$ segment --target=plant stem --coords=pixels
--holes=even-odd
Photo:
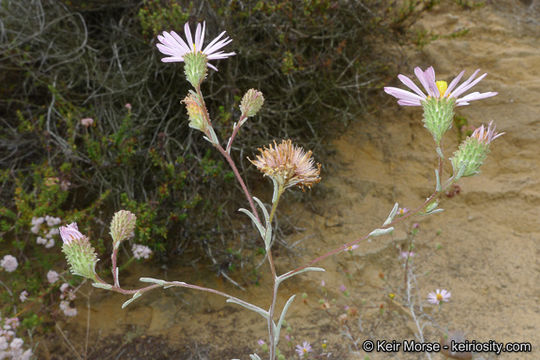
[[[243,190],[246,197],[250,205],[252,213],[253,213],[260,223],[260,219],[256,208],[251,195],[237,168],[235,163],[229,153],[230,149],[229,146],[227,147],[229,151],[225,150],[219,143],[213,144],[227,161],[232,169],[235,176],[240,185]],[[202,105],[204,116],[208,124],[208,126],[212,127],[212,123],[205,103],[203,95],[199,86],[196,87],[196,92]],[[230,144],[232,144],[233,137],[231,137]],[[236,128],[236,132],[238,131]]]
[[[267,250],[269,265],[271,270],[273,281],[273,288],[272,299],[271,304],[269,310],[268,325],[269,335],[269,350],[270,360],[274,360],[276,352],[276,341],[274,331],[273,320],[279,285],[279,283],[277,280],[277,276],[272,254],[271,249],[271,241]],[[275,196],[275,201],[272,205],[271,212],[269,216],[269,226],[272,226],[272,221],[274,216],[281,196],[284,190],[283,185],[279,185],[277,192],[277,196]]]

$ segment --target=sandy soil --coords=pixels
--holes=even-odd
[[[418,332],[406,304],[403,261],[398,259],[399,251],[409,244],[412,223],[419,223],[419,231],[414,238],[416,254],[409,265],[414,269],[416,313],[425,315],[425,341],[436,341],[449,330],[462,330],[470,341],[531,342],[533,353],[477,354],[476,359],[538,359],[540,308],[540,148],[540,2],[496,2],[471,11],[452,3],[444,3],[423,16],[415,28],[440,35],[421,50],[417,48],[399,49],[404,54],[400,71],[411,76],[413,67],[434,65],[439,79],[451,80],[463,68],[470,74],[478,67],[489,74],[474,91],[498,91],[499,95],[458,109],[473,127],[493,120],[505,135],[495,141],[480,176],[460,180],[461,193],[442,200],[443,213],[427,217],[417,217],[396,229],[393,235],[362,242],[354,252],[331,258],[319,264],[327,269],[327,273],[303,275],[285,284],[279,306],[292,294],[299,294],[288,316],[293,346],[307,340],[314,347],[313,358],[353,359],[422,359],[425,354],[363,352],[360,345],[365,339],[401,341],[414,338]],[[399,108],[389,96],[379,112],[353,126],[334,143],[337,150],[335,164],[324,172],[324,199],[286,209],[299,215],[299,227],[307,229],[287,239],[296,255],[278,256],[278,272],[283,272],[341,244],[363,236],[382,223],[395,202],[406,208],[416,208],[433,190],[436,158],[432,138],[422,126],[420,108]],[[90,337],[86,354],[93,359],[214,359],[247,358],[247,352],[259,351],[256,340],[265,336],[265,325],[261,318],[216,297],[175,290],[161,291],[146,295],[124,311],[119,307],[126,298],[94,290],[90,298]],[[270,290],[263,266],[260,286],[251,286],[242,291],[204,271],[164,271],[160,269],[131,269],[150,276],[189,281],[225,290],[264,306]],[[79,305],[80,315],[62,328],[79,353],[84,354],[87,314],[82,300]],[[427,294],[437,288],[449,289],[453,297],[440,308],[426,306],[421,311],[417,305],[426,303]],[[458,133],[454,128],[446,137],[443,150],[450,157],[458,143]],[[294,357],[292,349],[283,338],[280,347],[289,359]],[[345,305],[359,311],[346,316]],[[133,284],[137,276],[133,273],[124,282]],[[328,302],[328,310],[322,309],[319,299]],[[323,340],[327,342],[325,356],[321,356]],[[433,354],[432,359],[443,359],[442,354]],[[347,288],[346,294],[339,290],[341,284]],[[143,354],[153,348],[153,356]],[[469,33],[455,37],[464,29]],[[447,163],[446,177],[451,170]]]

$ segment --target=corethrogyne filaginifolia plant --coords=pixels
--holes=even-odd
[[[438,207],[438,198],[460,178],[477,174],[488,153],[491,141],[500,136],[491,122],[486,128],[483,124],[460,145],[450,160],[454,173],[443,182],[443,163],[445,159],[441,145],[442,137],[452,125],[455,107],[466,105],[471,101],[496,95],[496,93],[473,93],[460,97],[481,80],[486,74],[476,78],[477,70],[468,80],[457,86],[464,72],[460,73],[449,85],[444,81],[436,81],[434,69],[430,67],[426,71],[416,68],[415,73],[426,93],[421,90],[411,79],[403,75],[397,77],[413,92],[391,87],[384,88],[387,93],[399,99],[398,104],[406,106],[422,106],[424,111],[424,125],[434,137],[439,164],[435,170],[435,190],[417,209],[404,211],[397,217],[399,207],[397,203],[381,226],[362,237],[343,245],[316,258],[297,268],[281,274],[277,274],[272,253],[273,238],[273,222],[280,199],[285,190],[292,187],[309,188],[320,181],[320,164],[315,163],[311,151],[306,151],[289,140],[276,141],[260,150],[254,159],[248,160],[273,182],[273,193],[270,212],[262,201],[251,195],[231,155],[232,145],[242,125],[251,117],[255,116],[264,104],[264,98],[262,92],[252,89],[247,91],[240,104],[240,118],[234,124],[230,138],[224,143],[218,138],[207,109],[201,86],[208,74],[208,68],[218,71],[209,61],[224,59],[237,54],[220,50],[233,41],[223,32],[204,47],[205,27],[205,23],[197,25],[194,38],[187,23],[184,29],[185,39],[173,31],[158,36],[158,50],[165,55],[162,62],[183,62],[186,79],[193,87],[184,99],[190,127],[203,133],[203,137],[222,155],[230,166],[249,203],[249,209],[240,209],[252,222],[264,244],[273,281],[272,291],[267,304],[258,306],[220,291],[179,281],[171,281],[142,277],[140,281],[149,285],[136,289],[123,289],[120,284],[117,263],[118,250],[123,241],[134,235],[136,215],[123,209],[115,214],[110,225],[110,233],[113,245],[112,260],[112,283],[100,278],[95,269],[98,258],[87,237],[81,233],[75,223],[60,228],[64,251],[73,274],[90,279],[95,287],[132,296],[122,305],[125,307],[146,292],[156,288],[182,287],[208,292],[225,297],[227,302],[237,304],[257,313],[265,319],[268,333],[268,351],[270,360],[280,357],[277,347],[286,313],[295,296],[291,296],[281,311],[275,308],[280,284],[295,275],[309,271],[325,271],[313,265],[333,255],[355,248],[359,242],[392,232],[396,224],[416,214],[427,215],[442,212]],[[261,359],[257,354],[250,354],[251,359]]]

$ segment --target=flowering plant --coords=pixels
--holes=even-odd
[[[262,316],[265,320],[268,331],[268,351],[270,360],[281,359],[277,347],[287,312],[295,297],[291,296],[279,313],[276,304],[279,288],[282,283],[296,275],[310,271],[320,272],[325,270],[314,265],[335,254],[352,251],[362,241],[391,233],[396,225],[417,214],[429,215],[441,212],[438,206],[438,198],[460,178],[477,174],[488,153],[490,143],[499,136],[492,125],[479,128],[459,146],[452,159],[453,173],[445,182],[441,182],[444,157],[441,147],[441,138],[451,125],[455,106],[467,105],[471,101],[496,95],[496,93],[474,93],[458,98],[462,94],[480,81],[486,74],[474,79],[478,71],[456,89],[463,72],[447,86],[445,82],[436,82],[433,67],[425,71],[415,68],[415,73],[426,91],[427,96],[406,76],[400,74],[399,79],[415,93],[396,88],[385,88],[386,92],[399,99],[398,104],[406,106],[422,106],[424,110],[424,123],[436,142],[439,163],[435,173],[435,191],[420,205],[414,209],[399,208],[397,202],[382,225],[364,236],[349,242],[316,258],[297,268],[281,274],[277,273],[272,251],[274,237],[273,222],[280,199],[285,190],[297,186],[303,189],[310,188],[320,181],[321,165],[315,163],[311,153],[287,140],[262,148],[251,163],[272,180],[274,191],[269,212],[263,201],[251,195],[231,155],[232,145],[241,127],[249,117],[255,116],[264,103],[264,97],[259,91],[252,89],[245,94],[240,105],[241,114],[238,122],[234,123],[231,136],[223,146],[215,131],[206,106],[201,88],[209,68],[217,70],[215,66],[208,63],[209,60],[226,59],[236,53],[220,51],[232,41],[222,33],[203,49],[205,25],[197,25],[194,40],[188,24],[184,28],[186,41],[174,32],[165,32],[158,37],[158,49],[167,56],[162,62],[183,62],[186,78],[193,87],[183,102],[186,106],[190,127],[203,133],[205,138],[227,161],[243,191],[249,204],[249,209],[240,209],[253,223],[264,244],[273,284],[269,304],[264,308],[217,290],[180,281],[169,281],[142,276],[140,281],[149,285],[136,289],[125,289],[120,286],[117,256],[119,246],[133,231],[136,219],[132,212],[121,210],[114,215],[110,228],[113,243],[112,264],[112,284],[98,277],[95,268],[98,259],[86,236],[80,233],[75,223],[59,229],[64,243],[63,250],[73,273],[90,279],[95,287],[133,296],[123,304],[124,308],[148,291],[158,288],[182,287],[211,293],[225,297],[227,302],[239,305]],[[428,295],[430,302],[448,301],[450,293],[445,290]],[[312,351],[310,344],[305,342],[296,348],[298,355],[303,357]],[[413,256],[413,252],[406,252],[406,262]],[[262,359],[256,354],[250,354],[252,360]]]

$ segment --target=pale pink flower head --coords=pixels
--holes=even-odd
[[[29,295],[27,291],[25,290],[24,290],[20,293],[19,298],[19,299],[21,302],[25,302],[28,298],[28,294]]]
[[[55,282],[59,280],[59,275],[56,271],[52,270],[49,270],[47,274],[47,279],[50,284],[54,284]]]
[[[397,215],[402,216],[406,214],[410,211],[408,208],[399,208],[397,214]]]
[[[360,247],[359,246],[358,244],[354,244],[354,245],[349,246],[345,248],[345,251],[347,251],[351,252],[356,249]]]
[[[443,302],[448,302],[450,297],[451,297],[451,293],[448,291],[444,289],[440,290],[441,289],[437,289],[436,292],[432,292],[428,294],[428,302],[432,303],[437,305],[442,303]]]
[[[506,133],[495,133],[496,127],[497,126],[493,125],[493,121],[491,121],[486,129],[484,125],[481,125],[478,129],[477,127],[471,135],[472,138],[476,138],[479,142],[484,144],[487,145],[493,141],[495,139],[501,136]]]
[[[18,266],[18,262],[16,258],[13,256],[8,254],[3,257],[0,261],[0,265],[4,270],[8,272],[12,272],[16,270]]]
[[[76,223],[72,223],[66,226],[62,226],[59,228],[61,237],[64,243],[65,244],[69,245],[75,240],[81,240],[85,238],[85,236],[79,231]]]
[[[415,67],[414,72],[424,89],[425,93],[408,77],[401,74],[397,76],[399,80],[413,92],[393,87],[385,87],[384,91],[388,94],[398,99],[398,104],[404,106],[422,106],[422,102],[430,97],[439,98],[448,98],[455,99],[456,106],[460,106],[469,105],[470,101],[488,98],[497,95],[497,92],[488,92],[484,93],[474,92],[462,97],[459,97],[478,83],[488,74],[486,73],[478,77],[476,77],[480,69],[476,70],[469,78],[458,86],[457,85],[466,71],[462,71],[449,85],[444,81],[436,81],[434,68],[430,67],[424,71],[419,67]]]
[[[82,119],[81,120],[81,124],[87,128],[93,125],[94,121],[92,118],[84,118]]]
[[[224,53],[221,49],[232,41],[229,37],[222,38],[226,32],[224,31],[214,39],[203,49],[205,33],[205,22],[201,25],[199,22],[197,25],[194,39],[188,23],[185,24],[184,29],[185,41],[175,31],[168,32],[164,31],[162,35],[158,35],[158,42],[157,46],[160,52],[167,56],[161,59],[162,62],[184,62],[184,56],[188,53],[194,53],[201,52],[206,55],[208,61],[212,60],[223,59],[235,55],[235,52]],[[208,63],[209,67],[217,71],[216,67]]]
[[[300,358],[303,358],[306,353],[312,352],[312,348],[309,342],[305,341],[301,344],[303,345],[296,345],[296,349],[295,350]]]

